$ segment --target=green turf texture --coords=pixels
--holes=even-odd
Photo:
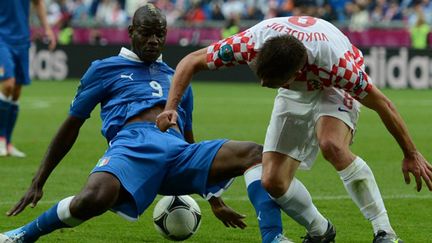
[[[36,81],[31,85],[23,90],[20,115],[14,136],[16,146],[27,153],[27,159],[0,158],[0,231],[8,230],[22,225],[33,219],[59,200],[76,193],[82,188],[90,171],[106,148],[106,143],[100,133],[99,108],[95,109],[91,117],[82,128],[78,139],[72,150],[52,174],[44,188],[44,195],[35,209],[28,208],[18,216],[8,218],[3,214],[16,203],[25,192],[42,158],[51,139],[67,115],[70,102],[75,94],[78,81],[55,82],[43,81]],[[415,184],[405,185],[401,171],[402,154],[396,143],[386,130],[375,113],[364,108],[361,113],[358,129],[352,150],[366,160],[374,172],[384,198],[393,227],[405,242],[413,243],[431,242],[430,234],[432,213],[432,194],[425,188],[419,193],[415,191]],[[194,131],[197,141],[208,139],[227,138],[238,140],[251,140],[259,143],[263,142],[276,91],[259,87],[259,84],[219,83],[201,83],[195,80],[193,84],[195,96]],[[337,229],[337,242],[372,242],[372,228],[349,198],[335,170],[320,156],[312,170],[298,173],[298,178],[307,186],[319,210],[334,223]],[[109,212],[74,229],[62,229],[40,239],[40,242],[167,242],[156,231],[153,226],[151,216],[154,203],[137,222],[129,222]],[[261,242],[255,214],[248,200],[243,178],[238,178],[234,184],[224,195],[227,204],[246,215],[247,228],[243,230],[227,228],[214,217],[208,204],[196,196],[203,214],[201,229],[187,242]],[[407,123],[413,138],[417,146],[426,158],[432,159],[432,151],[430,145],[432,138],[430,120],[432,116],[432,90],[383,90],[394,102]],[[304,235],[304,229],[283,214],[284,230],[287,236],[297,242],[301,242],[300,237]]]

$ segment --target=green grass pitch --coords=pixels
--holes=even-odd
[[[0,158],[0,232],[23,225],[40,214],[60,199],[74,194],[82,188],[88,174],[105,150],[106,144],[100,133],[99,111],[97,108],[81,130],[77,143],[51,176],[44,188],[44,196],[35,209],[28,208],[16,217],[7,217],[3,214],[18,201],[27,188],[53,135],[67,114],[69,106],[76,89],[77,83],[72,81],[60,82],[35,81],[32,86],[24,88],[21,103],[21,111],[14,138],[16,145],[28,154],[27,159],[7,158]],[[396,143],[386,130],[375,113],[364,108],[361,114],[358,129],[352,149],[366,160],[374,172],[384,198],[392,224],[402,239],[409,243],[431,242],[430,234],[432,213],[432,195],[425,187],[419,194],[414,190],[415,184],[405,185],[401,171],[402,155]],[[263,142],[267,124],[270,116],[275,90],[260,88],[258,84],[218,83],[202,83],[195,81],[193,85],[195,94],[194,131],[197,141],[206,139],[225,138]],[[352,201],[348,197],[335,171],[326,161],[320,157],[311,171],[299,172],[298,176],[310,191],[315,203],[322,213],[334,223],[338,231],[337,242],[372,242],[372,230],[370,225],[363,217]],[[39,242],[167,242],[157,233],[152,224],[151,215],[154,203],[137,222],[128,222],[112,213],[107,213],[74,229],[63,229],[42,238]],[[225,228],[212,214],[209,205],[196,196],[203,213],[202,225],[197,233],[188,242],[232,242],[259,243],[260,239],[255,213],[247,198],[243,178],[238,178],[231,188],[224,195],[227,204],[245,215],[248,226],[245,230]],[[426,158],[432,159],[432,151],[430,146],[432,139],[430,120],[432,116],[432,90],[383,90],[393,100],[406,121],[415,142]],[[284,228],[287,236],[297,242],[301,242],[300,237],[304,235],[304,230],[283,214]]]

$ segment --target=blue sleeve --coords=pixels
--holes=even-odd
[[[185,111],[186,114],[185,121],[184,131],[192,131],[192,122],[193,102],[193,94],[191,86],[189,85],[184,95],[180,105]]]
[[[80,83],[77,89],[77,92],[71,104],[69,114],[76,117],[80,118],[85,119],[89,118],[92,111],[98,103],[102,100],[103,88],[101,75],[97,67],[97,62],[94,62],[84,75],[80,81]]]

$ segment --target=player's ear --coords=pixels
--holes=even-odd
[[[134,26],[130,25],[128,27],[128,31],[129,37],[132,37],[133,27]]]

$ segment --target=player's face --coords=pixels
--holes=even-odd
[[[132,41],[132,51],[143,61],[148,62],[152,62],[157,60],[161,53],[163,49],[165,42],[167,30],[166,27],[166,22],[162,19],[152,19],[150,20],[143,20],[140,24],[136,24],[129,26],[129,34]]]

